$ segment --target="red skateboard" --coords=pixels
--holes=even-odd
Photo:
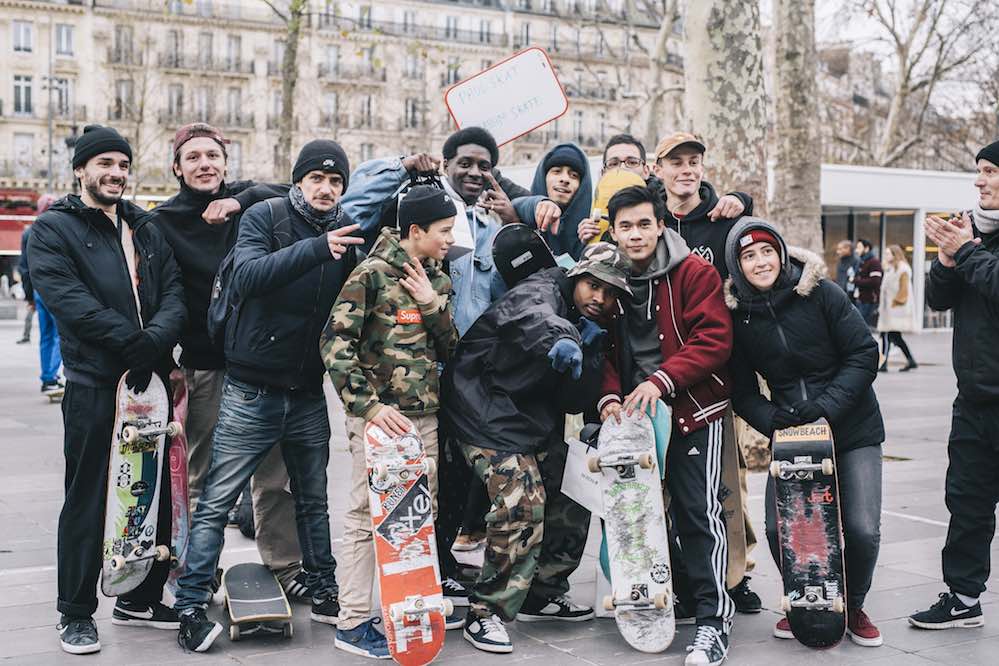
[[[188,450],[186,436],[186,420],[188,408],[188,393],[185,376],[181,369],[174,369],[170,375],[174,421],[181,425],[180,432],[172,438],[168,455],[170,474],[172,513],[172,523],[171,544],[172,566],[168,580],[168,586],[175,592],[178,578],[184,573],[186,561],[186,552],[190,530],[188,474]]]

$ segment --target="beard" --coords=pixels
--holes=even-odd
[[[106,206],[116,205],[121,199],[124,192],[125,181],[122,181],[122,194],[114,195],[107,195],[101,192],[100,187],[100,179],[88,180],[82,184],[84,188],[91,198],[100,204]]]

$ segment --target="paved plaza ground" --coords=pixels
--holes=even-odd
[[[887,427],[881,555],[866,608],[885,636],[883,648],[860,648],[846,640],[833,650],[815,651],[770,636],[777,614],[779,576],[765,546],[756,548],[752,588],[762,596],[765,610],[756,616],[736,616],[728,663],[739,665],[798,663],[825,664],[999,664],[999,593],[988,592],[982,597],[987,623],[984,628],[936,632],[916,631],[906,624],[907,614],[929,605],[944,588],[940,580],[940,555],[948,515],[942,498],[950,404],[956,390],[949,361],[950,335],[930,333],[911,337],[910,343],[922,365],[914,372],[900,375],[896,359],[890,373],[879,375],[876,385]],[[62,423],[60,409],[39,394],[37,345],[14,345],[21,324],[0,320],[0,437],[4,458],[0,468],[0,658],[11,664],[89,663],[131,664],[364,664],[370,662],[333,649],[333,628],[310,622],[307,605],[295,605],[295,632],[293,640],[261,639],[231,643],[224,633],[208,655],[185,654],[177,645],[175,632],[112,626],[110,618],[114,600],[101,597],[96,617],[103,649],[97,656],[73,657],[60,652],[56,629],[56,527],[63,494]],[[516,650],[508,656],[489,656],[472,648],[457,632],[450,632],[439,661],[458,664],[476,661],[495,663],[622,665],[644,663],[681,664],[693,628],[682,627],[668,652],[655,656],[635,652],[621,639],[612,620],[600,619],[578,624],[511,624],[510,631]],[[334,431],[328,476],[335,551],[339,542],[349,466],[340,404],[331,398],[330,413]],[[592,527],[584,561],[572,578],[572,595],[582,602],[593,603],[597,541]],[[221,565],[259,560],[253,543],[230,527]],[[751,474],[749,506],[756,530],[762,537],[764,474]],[[223,607],[215,602],[209,615],[221,620]],[[992,547],[994,564],[999,550]]]

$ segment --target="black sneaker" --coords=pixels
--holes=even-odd
[[[674,596],[674,616],[676,625],[692,625],[696,623],[696,615],[691,605],[686,604]]]
[[[445,616],[445,629],[448,630],[460,629],[464,627],[466,615],[454,609],[450,615]]]
[[[746,614],[753,614],[761,612],[762,608],[762,603],[760,597],[750,589],[748,583],[751,578],[745,575],[738,585],[728,591],[730,596],[734,602],[738,612]]]
[[[198,652],[204,652],[208,650],[222,631],[222,625],[216,622],[210,621],[207,617],[204,609],[198,608],[190,608],[180,613],[180,629],[178,633],[178,643],[187,650]]]
[[[456,579],[448,577],[442,581],[443,598],[449,599],[455,607],[463,607],[469,605],[469,590],[461,583]]]
[[[71,654],[86,654],[98,652],[101,648],[95,623],[91,617],[70,617],[63,615],[57,627],[60,635],[61,646],[64,651]]]
[[[180,628],[180,621],[178,613],[173,609],[158,602],[151,606],[126,600],[118,597],[112,616],[112,624],[122,626],[137,626],[176,630]]]
[[[335,626],[337,622],[338,616],[340,609],[337,596],[332,596],[328,598],[320,600],[313,598],[312,602],[311,619],[314,621]]]
[[[686,648],[688,653],[684,661],[685,666],[719,666],[726,659],[728,647],[728,636],[715,627],[708,625],[699,625],[692,644]]]
[[[286,593],[289,597],[300,600],[307,600],[312,598],[311,590],[306,583],[308,577],[308,573],[302,569],[289,583],[283,586]]]
[[[463,633],[464,638],[477,648],[484,651],[494,653],[509,653],[514,650],[508,634],[502,621],[495,615],[487,617],[480,617],[470,612],[466,618]]]
[[[61,391],[59,390],[64,390],[64,386],[63,382],[56,380],[42,382],[40,392],[46,394]]]
[[[565,594],[553,599],[540,601],[529,599],[525,601],[516,617],[517,621],[532,622],[554,620],[573,622],[591,620],[595,615],[592,608],[573,603]]]
[[[955,595],[951,593],[940,593],[938,602],[934,604],[927,610],[915,613],[908,618],[909,623],[915,627],[923,629],[940,629],[981,627],[985,625],[980,603],[976,603],[972,606],[967,606]]]
[[[26,344],[30,343],[30,338],[26,338],[22,337],[16,341],[16,344],[20,345],[22,344]]]

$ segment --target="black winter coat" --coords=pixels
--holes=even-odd
[[[297,214],[287,197],[280,197],[254,204],[241,217],[234,255],[232,286],[241,303],[226,325],[225,352],[228,372],[237,379],[254,384],[282,389],[302,389],[316,392],[321,391],[325,366],[321,358],[319,340],[333,305],[347,277],[357,262],[353,245],[340,260],[334,260],[329,250],[325,233],[318,230]],[[276,225],[269,206],[271,202],[284,204],[289,216]],[[338,226],[350,225],[348,216],[342,215]]]
[[[729,367],[735,383],[733,401],[735,411],[757,430],[769,436],[773,431],[772,417],[778,406],[786,408],[803,399],[813,400],[821,407],[832,427],[836,451],[844,451],[881,444],[885,437],[882,416],[872,384],[877,375],[878,349],[862,317],[843,291],[834,283],[822,277],[826,266],[821,258],[809,252],[792,248],[790,265],[770,292],[746,298],[737,293],[731,278],[725,285],[726,302],[733,311],[734,347]],[[770,385],[771,401],[760,394],[756,372]]]
[[[960,396],[976,403],[999,403],[999,359],[994,351],[999,335],[999,233],[982,234],[976,230],[974,234],[982,240],[981,245],[968,242],[955,253],[956,267],[946,268],[937,259],[933,262],[926,283],[926,302],[934,311],[953,310],[952,360]]]
[[[127,368],[121,353],[126,339],[141,327],[118,229],[103,211],[86,207],[78,195],[70,195],[57,201],[35,221],[29,242],[31,281],[56,319],[66,379],[91,386],[104,387],[115,386]],[[170,355],[185,322],[186,310],[179,270],[170,247],[142,209],[126,200],[118,203],[119,218],[132,229],[134,246],[137,254],[138,293],[144,330],[152,337],[164,366],[172,363]]]
[[[448,433],[463,443],[510,453],[534,454],[563,439],[564,414],[582,412],[593,408],[600,392],[602,350],[583,348],[583,371],[579,380],[573,380],[570,373],[557,373],[547,355],[558,340],[567,338],[581,345],[578,325],[580,318],[573,301],[574,279],[567,276],[564,269],[556,267],[541,271],[524,280],[491,305],[460,340],[454,356],[445,369],[442,391],[442,418]]]

